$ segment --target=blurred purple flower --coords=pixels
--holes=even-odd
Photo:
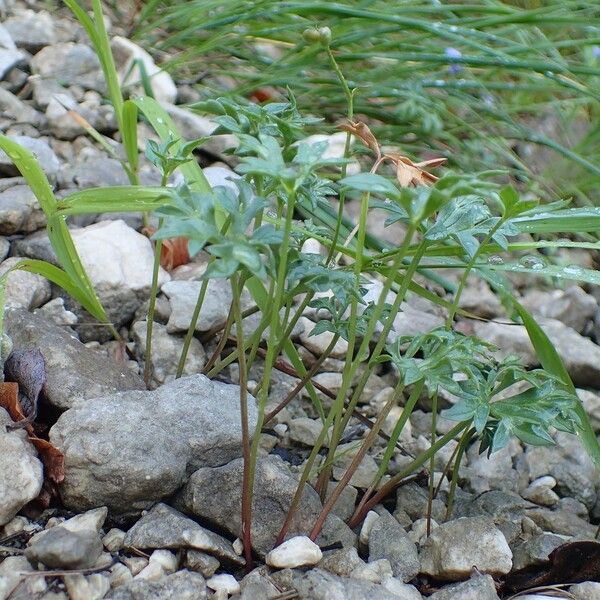
[[[445,56],[449,58],[454,59],[462,58],[462,53],[458,49],[451,47],[446,47],[444,52]],[[459,73],[462,69],[462,65],[455,63],[451,63],[448,68],[448,70],[451,74],[455,74]]]
[[[593,46],[592,47],[592,55],[596,58],[600,58],[600,46],[596,45],[595,45]]]

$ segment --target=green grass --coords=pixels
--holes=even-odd
[[[175,53],[166,65],[178,78],[194,80],[204,74],[196,88],[206,97],[233,93],[248,97],[255,90],[273,87],[276,93],[292,88],[301,109],[335,123],[346,114],[346,103],[323,48],[303,41],[302,32],[315,24],[329,26],[333,33],[331,48],[351,87],[356,89],[354,113],[369,118],[379,139],[401,146],[405,152],[420,157],[434,152],[448,157],[451,165],[470,172],[507,165],[513,178],[528,188],[535,184],[549,195],[573,195],[584,203],[597,203],[600,172],[598,112],[600,61],[593,48],[600,43],[600,28],[592,25],[600,16],[600,6],[593,1],[551,0],[525,9],[494,0],[467,3],[361,0],[324,1],[236,0],[150,0],[139,17],[138,38],[148,47]],[[547,150],[532,162],[527,155],[529,144]],[[541,116],[555,123],[546,134],[540,128]],[[264,50],[263,41],[271,44],[276,56]],[[583,128],[583,137],[574,130]]]

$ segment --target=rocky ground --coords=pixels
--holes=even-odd
[[[276,550],[271,550],[295,489],[303,459],[319,432],[319,422],[306,399],[299,399],[280,412],[275,425],[263,434],[255,484],[253,535],[260,566],[246,574],[240,539],[241,435],[236,368],[214,382],[199,374],[216,342],[206,334],[225,322],[232,299],[227,282],[211,281],[183,378],[173,379],[205,265],[203,259],[160,274],[152,390],[146,390],[142,378],[146,329],[145,314],[154,253],[136,215],[73,218],[73,239],[107,313],[128,342],[125,349],[64,294],[41,277],[20,270],[9,275],[5,327],[15,349],[38,348],[45,362],[46,380],[40,412],[50,427],[49,441],[65,455],[65,477],[48,508],[39,510],[45,470],[24,430],[10,431],[8,412],[0,410],[0,600],[131,600],[227,598],[274,599],[490,600],[511,595],[497,585],[505,575],[527,567],[543,572],[550,552],[566,543],[594,539],[600,516],[600,477],[575,436],[557,435],[555,447],[528,448],[515,441],[489,458],[472,447],[464,458],[453,516],[445,522],[447,486],[432,503],[432,535],[426,536],[427,487],[418,480],[398,488],[396,497],[377,507],[356,531],[344,524],[376,470],[381,445],[367,457],[338,502],[316,545],[303,536],[323,506],[312,487],[306,491],[290,531],[294,537]],[[104,83],[99,64],[81,28],[65,15],[0,0],[0,129],[35,153],[59,196],[75,189],[128,183],[120,164],[94,145],[66,110],[74,109],[107,136],[117,132],[112,108],[102,102]],[[523,303],[535,313],[566,364],[596,429],[600,431],[600,365],[598,290],[572,287],[559,291],[523,290]],[[0,273],[24,256],[55,261],[44,227],[44,216],[31,191],[6,155],[0,155]],[[503,308],[488,288],[473,284],[464,295],[463,307],[489,320],[460,322],[460,327],[535,365],[537,360],[523,327],[502,324]],[[164,75],[153,79],[157,96],[190,139],[208,134],[214,125],[175,104],[190,99],[192,92]],[[411,298],[395,321],[395,334],[427,331],[443,322],[443,313]],[[430,405],[424,396],[401,440],[408,451],[422,451],[430,445]],[[375,416],[396,383],[394,373],[374,374],[365,388],[360,409],[365,416]],[[292,334],[306,361],[314,361],[330,342],[329,334],[309,337],[315,315],[309,311]],[[315,379],[334,393],[339,386],[346,347],[340,342]],[[114,30],[113,48],[122,75],[134,57],[152,60]],[[565,598],[600,599],[600,584],[590,581],[554,589]],[[270,388],[270,403],[275,406],[297,382],[292,376],[276,371]],[[232,174],[224,162],[204,170],[213,186]],[[356,446],[348,440],[346,455],[334,466],[333,475],[339,479]],[[209,151],[215,156],[232,141],[222,137],[211,141]],[[455,447],[451,445],[435,459],[440,473]],[[144,167],[143,180],[157,184],[157,174]],[[141,124],[141,147],[152,133]],[[522,598],[547,598],[547,588]],[[449,422],[439,419],[438,432],[447,432]],[[251,402],[250,427],[256,423],[256,408]],[[589,569],[589,580],[598,579],[599,570]],[[403,465],[400,452],[391,470]],[[354,441],[365,432],[356,424]],[[260,379],[260,363],[250,379]],[[257,323],[247,318],[249,331]]]

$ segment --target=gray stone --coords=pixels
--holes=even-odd
[[[584,503],[588,510],[594,507],[597,500],[597,489],[600,485],[600,475],[578,437],[560,432],[555,435],[556,445],[544,447],[527,447],[525,454],[525,459],[531,480],[548,475],[553,476],[557,483],[554,490],[558,495],[574,498]]]
[[[121,85],[128,88],[134,86],[139,90],[141,77],[140,70],[135,61],[143,63],[145,71],[150,79],[154,98],[161,103],[173,103],[177,96],[177,89],[170,75],[156,65],[150,54],[133,42],[121,36],[114,36],[111,42],[111,47],[117,68]]]
[[[241,430],[238,387],[210,380],[201,375],[177,379],[153,392],[131,391],[93,399],[77,405],[62,415],[50,431],[50,441],[65,454],[65,479],[61,486],[61,495],[66,505],[75,510],[103,505],[116,512],[128,512],[142,509],[170,495],[185,482],[189,474],[202,467],[218,466],[241,455]],[[255,427],[257,416],[254,399],[250,396],[248,413],[250,431]]]
[[[40,306],[50,299],[51,294],[50,282],[40,275],[19,269],[15,269],[8,275],[5,290],[5,300],[4,304],[6,308],[22,308],[27,310],[31,310]],[[7,259],[0,264],[0,274],[5,274],[19,263],[20,259],[16,257],[12,257]]]
[[[213,556],[197,550],[188,549],[185,556],[184,565],[189,570],[200,572],[204,577],[209,578],[215,573],[220,566],[219,560]]]
[[[600,379],[600,346],[596,345],[588,338],[582,336],[573,329],[554,319],[544,319],[539,322],[560,356],[575,384],[579,386],[597,386]],[[493,322],[474,322],[474,331],[477,336],[484,340],[492,343],[498,347],[497,356],[501,358],[509,354],[517,354],[527,366],[535,366],[539,363],[529,339],[525,326],[504,324],[492,321]]]
[[[205,600],[207,596],[206,583],[202,575],[185,570],[181,570],[158,581],[150,581],[142,579],[136,579],[124,585],[118,587],[105,596],[105,600]]]
[[[579,333],[582,333],[587,324],[591,322],[598,308],[598,304],[594,297],[586,293],[579,286],[573,285],[564,290],[553,290],[549,292],[532,291],[523,298],[523,305],[539,317],[550,318],[559,320]]]
[[[28,597],[23,594],[30,592],[29,599],[36,593],[43,592],[45,588],[33,590],[29,587],[32,583],[37,584],[44,579],[33,577],[25,577],[21,574],[30,573],[34,570],[27,559],[23,556],[7,556],[0,564],[0,597],[4,600],[10,597],[11,599],[15,598],[23,600],[27,600]],[[35,582],[30,581],[35,579]]]
[[[24,185],[18,185],[0,193],[0,234],[5,235],[11,235],[17,233],[29,233],[44,227],[46,221],[45,216],[35,196],[29,187]]]
[[[246,575],[240,583],[241,593],[240,600],[270,600],[280,594],[280,591],[275,585],[271,579],[268,568],[269,567],[264,566],[256,568]]]
[[[48,143],[41,139],[22,135],[10,135],[10,139],[20,145],[33,154],[39,164],[40,167],[51,181],[56,179],[60,166],[60,162]],[[0,150],[0,173],[11,176],[15,176],[21,174],[10,157],[4,151]]]
[[[427,514],[428,498],[428,491],[413,483],[406,484],[408,485],[400,486],[397,490],[397,503],[396,510],[401,510],[408,514],[408,515],[413,522]],[[432,504],[432,517],[438,521],[443,521],[445,517],[446,509],[445,505],[440,499],[436,498]]]
[[[319,568],[343,577],[349,577],[352,572],[366,564],[358,555],[358,550],[354,547],[348,547],[335,550],[327,551],[323,553],[323,557],[318,565]]]
[[[0,80],[3,80],[8,73],[16,66],[25,62],[25,55],[17,49],[15,44],[10,34],[4,25],[0,25]]]
[[[488,284],[482,280],[477,280],[474,285],[470,285],[463,290],[459,303],[460,308],[476,315],[488,319],[500,316],[505,312],[497,295],[492,292]]]
[[[60,175],[60,183],[65,187],[71,187],[76,186],[81,189],[85,189],[93,187],[114,186],[127,185],[129,182],[127,175],[119,161],[115,159],[100,155],[89,156],[72,166],[65,166]]]
[[[525,514],[531,519],[542,529],[546,531],[561,535],[577,537],[588,539],[594,539],[597,531],[597,526],[592,524],[587,520],[582,518],[571,511],[559,509],[553,510],[542,507],[528,510]]]
[[[12,420],[4,409],[0,407],[0,526],[8,523],[24,505],[37,497],[41,489],[43,478],[43,470],[41,462],[38,460],[36,451],[28,439],[24,430],[5,432],[5,425],[12,424]]]
[[[177,507],[223,529],[232,535],[241,537],[241,518],[240,511],[243,465],[243,459],[237,459],[219,468],[202,468],[194,473],[176,499]],[[272,549],[298,484],[298,478],[279,457],[270,455],[258,459],[255,478],[252,517],[252,535],[253,547],[259,554],[264,555]],[[288,538],[298,534],[305,534],[321,511],[321,503],[314,489],[307,485],[288,532]],[[328,534],[328,542],[332,543],[347,531],[351,531],[338,519],[335,523],[335,530]],[[335,516],[331,514],[327,521],[333,522]]]
[[[105,573],[96,573],[85,576],[81,574],[75,574],[65,575],[64,580],[69,596],[69,600],[100,600],[105,597],[110,588],[110,579]]]
[[[571,586],[568,590],[575,600],[600,600],[600,583],[596,582],[588,581]]]
[[[110,321],[117,326],[127,322],[150,294],[153,268],[154,254],[150,240],[130,227],[123,220],[106,220],[72,232],[73,241],[83,265],[98,296],[106,311]],[[160,267],[158,279],[159,286],[170,279],[169,274]]]
[[[13,241],[13,254],[17,256],[22,256],[30,258],[34,258],[47,261],[56,266],[60,266],[51,245],[48,237],[46,231],[39,231],[20,239]]]
[[[14,124],[30,124],[36,126],[42,125],[45,119],[44,115],[40,113],[7,90],[0,88],[0,111],[7,127]],[[18,172],[16,168],[12,162],[4,152],[0,150],[0,172],[4,174],[14,174]],[[5,53],[6,51],[0,48],[0,74],[4,67],[3,62],[6,57]]]
[[[272,578],[283,588],[296,590],[298,600],[366,600],[398,600],[402,598],[380,585],[356,579],[341,577],[320,569],[316,568],[304,573],[297,570],[286,570],[273,574]]]
[[[476,575],[469,580],[463,582],[446,586],[439,591],[429,596],[429,600],[499,600],[494,581],[490,575]]]
[[[434,530],[421,547],[421,572],[440,579],[455,580],[469,576],[473,567],[484,573],[495,574],[507,574],[512,568],[512,553],[504,536],[491,519],[484,517],[474,517],[472,518],[462,518],[442,524]]]
[[[57,43],[57,38],[53,19],[47,11],[18,10],[9,18],[5,20],[3,24],[17,47],[23,48],[29,52],[34,53],[45,47]]]
[[[100,537],[91,531],[74,532],[60,526],[48,530],[40,537],[27,547],[25,555],[32,564],[39,562],[50,568],[63,569],[75,569],[91,567],[101,555],[103,547]]]
[[[65,329],[54,324],[41,317],[20,309],[6,310],[5,321],[6,332],[12,337],[14,348],[38,348],[44,357],[47,379],[45,386],[45,395],[50,404],[62,410],[69,408],[79,401],[124,390],[143,389],[143,382],[123,365],[119,364],[97,351],[87,348]]]
[[[92,48],[84,44],[68,42],[47,46],[41,50],[32,58],[31,63],[32,72],[47,78],[53,78],[66,85],[77,85],[104,93],[106,88],[98,57]]]
[[[600,431],[600,396],[597,394],[589,390],[578,389],[577,393],[584,406],[586,412],[590,420],[592,426],[596,432]]]
[[[43,305],[41,308],[40,308],[33,312],[41,316],[45,319],[50,321],[56,325],[62,327],[69,327],[77,324],[78,320],[77,316],[72,312],[65,308],[63,298],[57,297]]]
[[[134,547],[140,549],[165,548],[191,548],[216,556],[219,560],[237,565],[245,564],[244,559],[236,554],[231,543],[221,536],[201,526],[193,520],[186,517],[175,509],[163,503],[159,503],[146,514],[127,532],[124,541],[125,547]]]
[[[184,343],[184,337],[169,334],[165,325],[154,323],[152,334],[152,377],[155,383],[161,384],[174,379]],[[203,368],[206,361],[205,351],[200,343],[196,338],[192,338],[189,348],[183,374],[188,375],[199,373]],[[140,360],[145,360],[145,352],[147,336],[147,321],[136,321],[131,328],[132,338],[136,345],[136,353]]]
[[[172,312],[167,325],[167,331],[171,333],[187,331],[191,323],[193,313],[202,283],[198,281],[173,280],[163,284],[161,289],[168,297],[172,308]],[[199,316],[195,330],[199,332],[205,332],[214,327],[223,325],[227,319],[232,300],[230,284],[226,279],[210,279],[203,304]],[[244,292],[244,298],[247,302],[249,298],[248,294]]]
[[[549,533],[542,533],[520,543],[513,547],[513,570],[519,570],[534,565],[540,565],[547,562],[549,554],[559,546],[565,543],[565,538]]]
[[[392,568],[393,575],[405,582],[412,580],[419,571],[419,559],[416,546],[399,522],[384,509],[380,509],[378,513],[379,517],[372,526],[369,537],[369,562],[385,558],[389,560]]]

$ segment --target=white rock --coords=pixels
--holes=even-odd
[[[174,103],[177,97],[177,89],[170,75],[158,67],[150,55],[138,45],[121,36],[116,36],[112,38],[111,46],[117,65],[121,85],[139,85],[141,75],[138,66],[134,66],[134,59],[142,62],[149,77],[155,99],[162,103]]]
[[[130,227],[122,220],[106,220],[72,232],[73,241],[94,288],[107,311],[114,320],[124,321],[131,317],[150,293],[153,267],[153,251],[150,240]],[[170,275],[161,268],[158,279],[159,287],[169,281]]]
[[[165,577],[166,573],[162,565],[159,562],[155,561],[153,562],[149,562],[138,574],[134,576],[134,580],[143,579],[149,581],[158,581],[164,577]]]
[[[130,557],[126,556],[121,560],[128,568],[134,577],[142,571],[149,563],[148,559],[143,557],[133,556]]]
[[[398,579],[393,577],[387,577],[382,582],[383,587],[397,596],[401,600],[422,600],[422,596],[418,590],[412,585],[404,583]]]
[[[8,276],[5,291],[5,308],[23,308],[30,310],[37,308],[49,300],[51,296],[51,288],[49,282],[42,276],[22,270],[14,270]],[[12,257],[7,259],[0,264],[0,274],[4,274],[22,260],[17,257]]]
[[[43,467],[32,444],[30,443],[24,430],[5,432],[4,424],[13,423],[5,409],[0,409],[0,526],[9,523],[20,509],[26,504],[37,497],[41,489],[43,478]]]
[[[553,506],[557,505],[560,499],[558,495],[552,489],[558,484],[555,478],[549,475],[540,477],[532,482],[530,484],[522,493],[522,497],[535,503],[545,506]]]
[[[236,538],[234,542],[233,543],[233,548],[235,553],[240,557],[243,553],[243,542],[240,538]]]
[[[419,544],[426,539],[427,535],[427,518],[421,518],[414,521],[409,536],[414,543]],[[432,518],[430,527],[432,531],[440,525]]]
[[[169,574],[173,573],[177,570],[178,566],[178,560],[176,555],[172,552],[168,550],[164,549],[157,549],[152,552],[149,559],[149,565],[152,565],[152,563],[158,563],[163,569],[165,573]]]
[[[133,575],[128,567],[121,563],[115,563],[110,569],[109,575],[111,587],[117,587],[123,585],[127,583],[133,579]]]
[[[359,535],[359,540],[361,544],[368,545],[370,533],[373,526],[378,519],[379,519],[379,515],[374,511],[369,511],[366,516],[363,522]]]
[[[51,300],[35,311],[37,315],[40,314],[57,325],[62,326],[69,326],[76,325],[78,321],[78,317],[72,312],[66,309],[64,305],[64,300],[62,297],[58,297]]]
[[[123,543],[127,532],[117,528],[111,528],[107,533],[102,539],[103,544],[105,549],[110,552],[117,552],[123,548]]]
[[[350,577],[356,579],[360,579],[365,581],[369,581],[373,583],[380,583],[385,579],[393,576],[393,574],[390,562],[386,559],[378,559],[364,564],[357,567],[350,573]]]
[[[216,592],[223,592],[232,595],[240,592],[240,585],[233,575],[227,574],[218,574],[220,575],[215,575],[206,581],[207,588],[208,587]]]
[[[571,586],[568,590],[575,600],[600,600],[600,583],[596,582],[588,581]]]
[[[99,600],[103,598],[110,588],[110,578],[102,573],[97,573],[86,576],[78,574],[66,575],[64,579],[69,595],[69,600]]]
[[[316,544],[306,536],[296,536],[286,541],[268,553],[265,560],[267,565],[277,568],[291,568],[314,565],[322,559],[322,553],[318,545]]]
[[[21,575],[22,572],[31,572],[33,568],[24,556],[7,556],[0,564],[0,599],[4,600],[8,598],[20,582],[22,578]]]

